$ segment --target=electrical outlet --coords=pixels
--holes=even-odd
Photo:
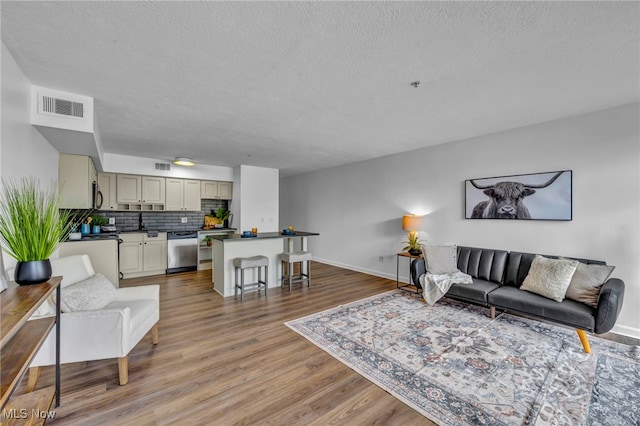
[[[115,223],[115,218],[111,217],[107,219],[109,220],[108,224],[110,225],[114,225]]]
[[[188,222],[188,218],[186,217],[182,217],[181,219],[181,223],[186,223]]]
[[[379,262],[383,262],[384,261],[384,257],[383,256],[379,256],[378,259]]]

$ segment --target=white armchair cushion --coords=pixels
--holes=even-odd
[[[92,266],[88,255],[73,255],[55,259],[51,259],[52,272],[52,276],[62,276],[63,278],[61,285],[62,289],[96,275]]]
[[[112,283],[100,273],[71,285],[67,285],[62,291],[61,308],[62,312],[66,312],[89,311],[102,309],[116,300],[116,289]]]
[[[133,333],[139,329],[150,318],[154,319],[153,324],[157,321],[158,317],[157,313],[158,309],[157,301],[145,299],[138,300],[116,301],[105,307],[105,309],[111,309],[122,310],[128,308],[130,309],[129,328],[126,332]],[[148,331],[148,328],[143,331]]]

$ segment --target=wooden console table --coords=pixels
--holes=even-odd
[[[0,331],[0,355],[2,360],[0,390],[0,420],[3,425],[18,424],[44,424],[45,418],[33,418],[33,413],[48,413],[55,395],[56,407],[60,406],[60,284],[63,277],[54,277],[45,283],[33,285],[19,286],[14,283],[9,283],[9,288],[0,294],[0,310],[1,314]],[[12,396],[37,352],[53,327],[56,323],[56,373],[55,386],[13,397]],[[28,320],[55,290],[56,292],[56,315]]]
[[[413,255],[407,252],[398,252],[396,255],[396,288],[405,291],[418,294],[421,293],[421,289],[417,287],[411,283],[411,262],[415,259],[419,258],[422,255]],[[409,258],[409,283],[407,284],[400,285],[399,272],[399,265],[401,257],[405,258]]]

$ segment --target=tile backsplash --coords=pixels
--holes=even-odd
[[[204,216],[212,214],[212,210],[216,210],[221,207],[227,209],[229,208],[229,202],[225,200],[202,199],[201,204],[201,211],[189,211],[155,212],[99,211],[95,214],[106,217],[115,218],[116,227],[119,232],[130,231],[134,231],[139,229],[140,214],[142,214],[142,222],[145,228],[149,230],[155,230],[159,229],[171,231],[189,230],[202,228],[204,221]],[[187,223],[181,223],[181,219],[187,217]]]

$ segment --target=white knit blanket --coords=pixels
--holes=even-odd
[[[456,272],[448,274],[431,274],[427,273],[420,276],[419,280],[423,288],[423,298],[431,307],[441,298],[442,298],[454,283],[461,284],[472,284],[473,282],[471,276],[458,270]]]

